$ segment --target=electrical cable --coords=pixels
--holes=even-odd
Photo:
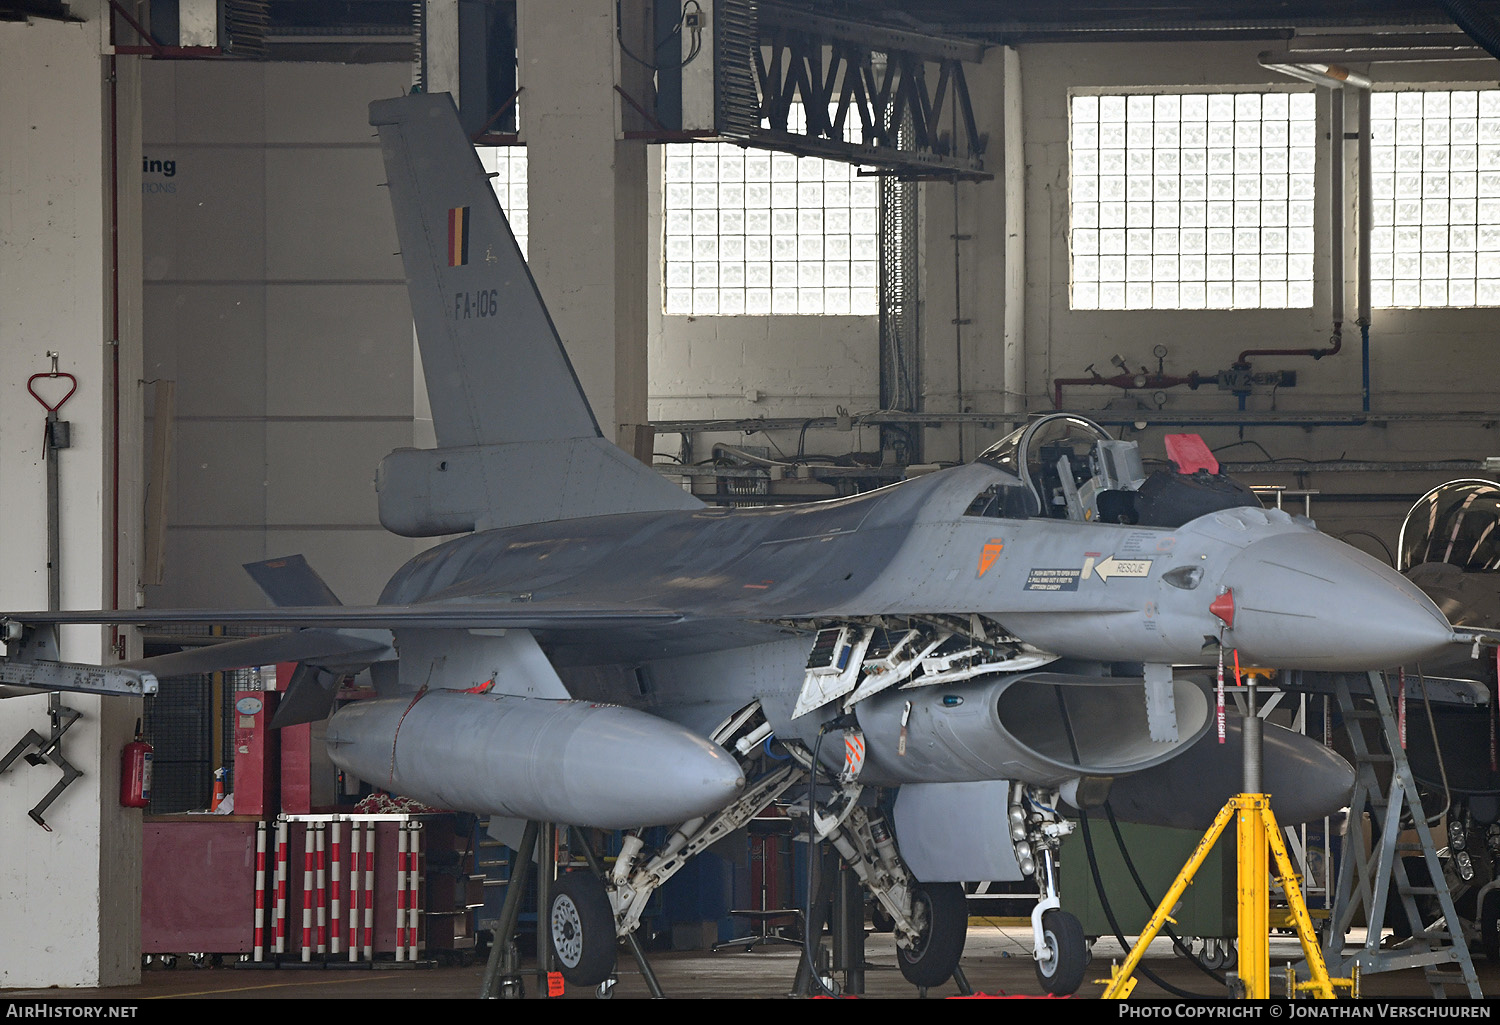
[[[1147,906],[1154,910],[1160,902],[1152,899],[1125,846],[1118,822],[1114,814],[1110,803],[1106,801],[1103,806],[1124,863]],[[1175,948],[1215,982],[1227,985],[1226,978],[1212,970],[1196,958],[1190,949],[1170,926],[1164,926],[1163,930],[1172,940]]]
[[[832,997],[837,995],[825,985],[819,972],[813,951],[814,937],[821,938],[822,927],[820,922],[815,930],[813,914],[815,892],[814,881],[821,878],[815,872],[819,859],[819,849],[815,834],[815,792],[821,742],[831,723],[824,723],[819,729],[814,745],[808,779],[808,814],[806,830],[808,839],[806,904],[804,915],[803,957],[816,990],[823,996]]]
[[[1442,781],[1444,797],[1444,814],[1452,804],[1452,797],[1441,746],[1439,741],[1433,712],[1423,672],[1419,663],[1416,668],[1423,697],[1423,706],[1428,722],[1435,755]],[[1441,817],[1441,812],[1437,817],[1430,818],[1428,823],[1434,826]]]
[[[1385,553],[1388,563],[1394,567],[1396,562],[1395,557],[1390,548],[1379,536],[1370,531],[1359,529],[1352,529],[1336,535],[1339,540],[1344,540],[1353,536],[1359,536],[1368,537],[1380,546]]]
[[[1225,444],[1211,450],[1216,454],[1227,449],[1244,445],[1250,445],[1260,450],[1265,456],[1267,461],[1273,463],[1278,461],[1278,458],[1274,456],[1261,444],[1255,440],[1246,439]]]
[[[1117,941],[1127,952],[1133,948],[1125,942],[1122,930],[1113,912],[1099,870],[1086,811],[1080,808],[1079,813],[1090,870],[1101,905]],[[1067,709],[1062,687],[1056,687],[1055,691],[1062,721],[1074,764],[1082,767],[1075,736]],[[1141,962],[1136,967],[1137,972],[1159,987],[1180,998],[1200,999],[1204,996],[1179,989],[1159,977]]]
[[[698,19],[697,26],[692,29],[693,43],[688,55],[676,64],[655,64],[635,54],[624,43],[617,6],[617,42],[621,51],[632,60],[652,71],[679,69],[688,66],[702,51],[703,12],[698,0],[688,0],[683,5],[682,13],[672,30],[663,38],[655,43],[654,52],[680,36],[690,12],[695,11]]]

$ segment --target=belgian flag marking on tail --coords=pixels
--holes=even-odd
[[[448,266],[465,266],[468,262],[469,228],[470,208],[466,207],[452,208],[448,211]]]

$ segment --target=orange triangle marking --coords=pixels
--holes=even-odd
[[[987,541],[983,546],[979,557],[978,568],[978,576],[982,578],[1002,551],[1003,545],[1001,539],[994,538]]]

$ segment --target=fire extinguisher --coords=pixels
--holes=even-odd
[[[122,754],[120,804],[125,807],[146,808],[150,802],[153,747],[143,739],[141,720],[137,720],[135,740],[126,745]]]

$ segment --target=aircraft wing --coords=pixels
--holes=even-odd
[[[0,633],[8,639],[8,655],[0,660],[0,675],[7,669],[18,678],[0,680],[0,697],[53,689],[130,694],[154,693],[159,678],[229,670],[278,662],[298,662],[326,677],[353,672],[394,657],[391,631],[406,629],[461,630],[523,630],[572,638],[583,644],[645,643],[664,628],[671,633],[689,617],[673,610],[590,607],[572,603],[532,603],[520,601],[433,604],[429,605],[312,606],[259,609],[166,609],[45,611],[0,613]],[[277,633],[231,640],[105,667],[74,666],[59,662],[52,629],[32,629],[77,624],[114,624],[147,626],[221,624],[291,628]],[[81,673],[88,677],[81,683],[72,678]]]
[[[687,618],[683,612],[653,608],[599,607],[569,603],[536,603],[520,600],[497,602],[447,602],[429,605],[316,606],[251,609],[160,609],[8,612],[0,613],[0,622],[27,625],[95,624],[154,625],[231,624],[334,629],[391,629],[410,628],[447,629],[613,629],[670,624]]]

